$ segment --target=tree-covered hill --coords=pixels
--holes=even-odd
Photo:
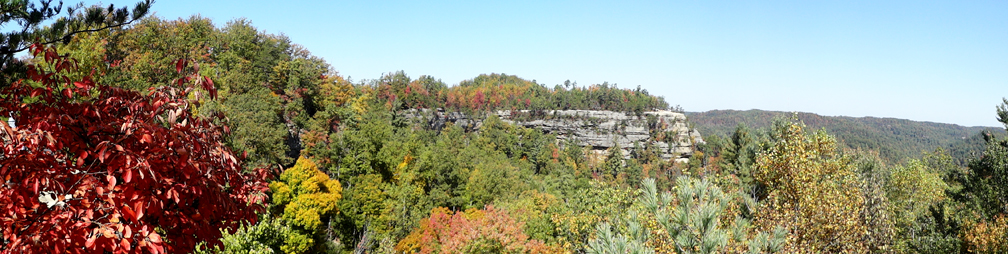
[[[619,88],[616,84],[605,83],[582,86],[570,82],[552,87],[512,75],[494,73],[490,74],[482,74],[472,79],[465,80],[454,86],[448,86],[439,80],[425,75],[413,80],[400,70],[369,82],[379,98],[390,103],[396,102],[395,107],[399,109],[422,108],[441,108],[451,111],[467,112],[493,110],[603,110],[633,113],[639,115],[646,111],[669,109],[669,104],[660,96],[650,95],[648,91],[640,88],[632,89]]]
[[[1003,129],[990,127],[968,127],[952,124],[916,121],[892,118],[832,116],[824,116],[812,113],[800,112],[796,113],[758,110],[745,111],[729,110],[717,110],[687,113],[690,122],[705,136],[717,135],[723,137],[730,135],[741,122],[751,129],[764,129],[770,127],[776,118],[789,117],[793,114],[812,129],[824,129],[829,133],[837,137],[847,148],[877,151],[881,157],[891,164],[898,163],[907,158],[919,158],[922,153],[941,148],[949,152],[960,165],[965,165],[966,158],[971,158],[973,154],[983,151],[985,142],[980,132],[987,130],[995,134],[1005,133]]]

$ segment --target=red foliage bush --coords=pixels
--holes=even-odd
[[[262,170],[255,176],[242,173],[239,161],[222,142],[227,128],[191,114],[188,96],[197,89],[190,87],[180,91],[181,86],[197,85],[214,97],[213,83],[209,78],[200,76],[182,60],[176,63],[179,87],[154,89],[147,95],[106,85],[94,84],[89,75],[77,81],[69,78],[76,67],[76,61],[59,55],[53,50],[36,45],[32,51],[39,58],[44,57],[46,63],[29,67],[26,80],[18,81],[0,91],[0,114],[10,114],[16,121],[16,127],[3,126],[0,136],[0,229],[0,253],[80,253],[89,252],[138,253],[191,252],[199,241],[217,244],[221,228],[233,230],[239,223],[254,220],[263,196],[256,194],[266,190]]]

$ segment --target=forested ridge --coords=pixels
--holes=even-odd
[[[424,120],[403,115],[413,109],[436,109],[477,114],[498,110],[605,110],[641,115],[644,111],[674,109],[661,97],[607,83],[583,86],[571,83],[549,86],[506,74],[485,74],[450,86],[431,76],[412,77],[396,71],[374,79],[352,81],[285,36],[262,32],[245,19],[232,20],[220,25],[199,15],[178,20],[140,15],[135,22],[68,35],[63,42],[26,42],[30,57],[4,65],[13,66],[0,85],[0,113],[15,119],[15,126],[0,125],[0,253],[718,253],[1002,253],[1008,250],[1008,138],[984,136],[982,152],[957,163],[946,150],[930,149],[892,164],[871,149],[846,149],[836,135],[799,118],[779,118],[763,128],[738,127],[706,143],[692,143],[696,150],[687,164],[661,158],[651,147],[633,147],[628,155],[616,146],[601,154],[535,129],[512,125],[488,113],[477,131],[450,124],[434,129]],[[1008,99],[993,112],[1008,127]],[[113,18],[120,12],[99,6],[94,12]]]
[[[687,112],[690,122],[706,136],[728,137],[740,123],[751,129],[763,129],[769,127],[776,118],[789,117],[793,114],[810,128],[817,129],[824,129],[829,133],[837,137],[845,148],[871,150],[877,152],[889,164],[900,163],[909,158],[919,158],[922,153],[941,148],[951,153],[956,161],[963,165],[972,157],[982,151],[984,147],[983,131],[996,135],[1004,135],[1004,129],[993,127],[968,127],[951,124],[915,121],[894,118],[827,116],[804,112],[788,112],[755,110],[744,111],[730,110],[716,110],[701,112]]]

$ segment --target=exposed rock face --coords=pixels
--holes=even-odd
[[[547,133],[557,135],[558,141],[571,140],[582,146],[588,146],[597,152],[603,152],[617,145],[622,148],[626,157],[630,157],[630,150],[636,146],[641,147],[652,145],[660,151],[662,159],[685,163],[693,153],[692,144],[704,142],[698,131],[689,129],[686,124],[685,114],[669,111],[656,111],[644,112],[641,116],[620,112],[584,110],[561,110],[534,112],[522,110],[520,111],[498,111],[494,114],[510,124],[539,129]],[[425,117],[432,128],[441,128],[448,122],[473,130],[478,130],[482,124],[482,117],[477,119],[458,112],[434,112],[424,110],[407,112],[407,117]]]

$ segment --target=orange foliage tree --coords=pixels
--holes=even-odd
[[[539,240],[531,240],[522,230],[524,223],[517,222],[504,211],[489,206],[482,210],[474,209],[454,212],[442,207],[433,209],[430,217],[421,221],[420,226],[397,244],[396,250],[400,252],[425,253],[471,253],[475,252],[486,253],[546,253],[555,251]]]

